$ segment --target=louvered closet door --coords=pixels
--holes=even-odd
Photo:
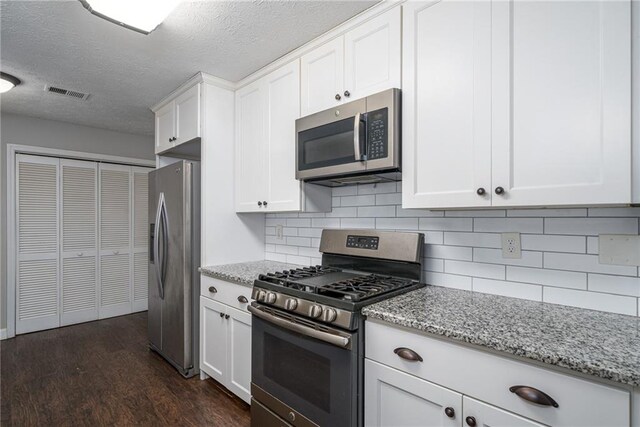
[[[152,169],[146,168],[132,167],[133,190],[132,215],[133,232],[132,267],[132,290],[133,312],[148,310],[148,268],[149,246],[148,235],[149,237],[148,212],[148,174]]]
[[[60,184],[61,196],[61,307],[60,322],[61,326],[98,319],[97,268],[97,168],[96,162],[60,159],[61,180]]]
[[[100,164],[99,169],[100,180],[99,185],[100,196],[99,211],[99,239],[100,245],[99,290],[99,319],[130,313],[132,309],[131,286],[131,262],[130,258],[131,234],[131,167],[122,165]]]
[[[58,192],[59,160],[55,158],[21,155],[16,157],[16,234],[17,238],[16,271],[16,333],[20,334],[59,326],[58,257]]]

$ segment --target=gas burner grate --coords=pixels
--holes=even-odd
[[[305,267],[277,272],[259,276],[259,280],[262,280],[268,282],[295,289],[306,291],[312,291],[311,287],[295,282],[299,280],[312,277],[317,277],[322,275],[342,271],[332,267],[325,267],[318,265],[315,266]]]
[[[414,283],[410,280],[372,274],[325,285],[317,289],[317,294],[325,295],[334,298],[352,301],[356,302],[408,286]]]

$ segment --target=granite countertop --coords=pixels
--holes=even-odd
[[[265,260],[259,261],[201,267],[199,269],[202,274],[215,278],[228,281],[247,286],[252,287],[259,274],[263,274],[302,267],[300,265]]]
[[[427,287],[365,307],[362,313],[369,317],[476,345],[634,386],[640,386],[640,317],[629,316],[460,290],[434,286]]]

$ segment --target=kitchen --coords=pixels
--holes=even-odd
[[[635,1],[411,1],[372,2],[177,2],[153,9],[163,21],[146,27],[111,12],[104,2],[1,2],[2,116],[2,188],[1,421],[6,425],[95,424],[163,424],[282,426],[640,426],[640,83],[640,5]]]

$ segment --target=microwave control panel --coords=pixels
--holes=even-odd
[[[378,250],[379,237],[363,236],[351,235],[347,235],[347,241],[346,246],[352,248],[368,249],[373,250]]]
[[[388,157],[388,131],[387,127],[388,121],[388,111],[387,107],[382,109],[367,113],[367,160],[373,160]]]

